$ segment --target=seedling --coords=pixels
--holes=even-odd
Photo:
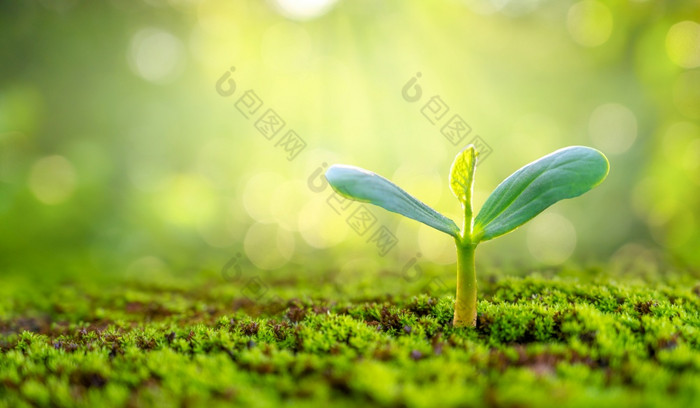
[[[409,194],[385,178],[374,173],[357,167],[345,165],[333,165],[326,171],[325,176],[335,191],[346,198],[375,205],[418,221],[454,237],[457,251],[457,288],[453,323],[455,327],[475,326],[477,314],[477,287],[474,258],[475,248],[480,243],[511,232],[560,200],[579,196],[601,183],[608,174],[609,164],[606,157],[600,152],[589,147],[573,146],[558,150],[523,167],[501,182],[487,199],[477,216],[473,218],[472,197],[475,171],[478,155],[474,146],[469,145],[456,156],[451,168],[449,179],[450,188],[460,202],[464,212],[464,220],[461,229],[449,219]]]

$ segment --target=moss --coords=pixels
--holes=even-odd
[[[65,285],[48,293],[20,290],[14,298],[2,300],[6,312],[0,319],[0,406],[82,406],[219,405],[264,406],[374,405],[392,407],[469,406],[545,406],[638,405],[650,406],[689,405],[700,397],[700,299],[692,285],[627,286],[530,277],[522,279],[495,279],[482,285],[484,296],[478,304],[478,326],[470,330],[451,327],[453,298],[425,296],[359,298],[342,302],[310,296],[255,302],[236,296],[237,291],[219,288],[215,297],[208,283],[188,289],[124,284],[107,289]]]

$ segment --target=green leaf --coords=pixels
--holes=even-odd
[[[469,145],[459,153],[458,153],[453,162],[451,167],[449,179],[450,188],[455,196],[460,202],[464,211],[465,230],[464,234],[469,237],[471,233],[472,213],[472,207],[471,200],[473,188],[474,175],[477,159],[477,153],[473,145]]]
[[[476,218],[474,223],[473,242],[488,240],[512,231],[534,217],[548,207],[560,200],[579,196],[602,182],[608,174],[609,164],[606,157],[600,152],[591,148],[580,146],[573,146],[558,150],[542,158],[523,167],[504,180],[489,196]]]
[[[327,179],[335,191],[345,197],[358,201],[370,203],[381,207],[389,211],[401,214],[407,217],[418,221],[455,237],[459,236],[459,229],[454,222],[412,196],[388,180],[372,172],[357,167],[345,165],[333,165],[325,173]]]

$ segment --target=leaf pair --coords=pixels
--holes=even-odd
[[[474,147],[470,145],[457,155],[452,165],[450,176],[450,188],[463,206],[465,218],[464,225],[461,230],[454,222],[431,208],[386,179],[372,172],[352,166],[334,165],[327,170],[326,177],[333,188],[344,197],[373,204],[421,222],[460,240],[476,244],[507,233],[522,225],[553,204],[560,200],[579,196],[602,182],[607,175],[609,168],[608,161],[602,153],[594,149],[581,146],[574,146],[561,149],[523,167],[504,180],[489,196],[476,218],[472,218],[471,198],[478,155]]]

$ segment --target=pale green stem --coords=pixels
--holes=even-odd
[[[471,200],[472,194],[475,165],[475,159],[470,170],[470,183],[468,192],[463,203],[464,216],[462,229],[460,236],[455,238],[458,258],[457,263],[458,268],[457,275],[457,285],[455,307],[453,322],[453,327],[475,327],[477,318],[477,286],[474,255],[476,244],[472,242],[473,226],[473,213]]]
[[[477,286],[474,256],[476,245],[469,242],[463,242],[459,239],[455,239],[458,257],[457,263],[458,267],[457,280],[457,286],[453,327],[473,327],[476,325],[477,313]]]

